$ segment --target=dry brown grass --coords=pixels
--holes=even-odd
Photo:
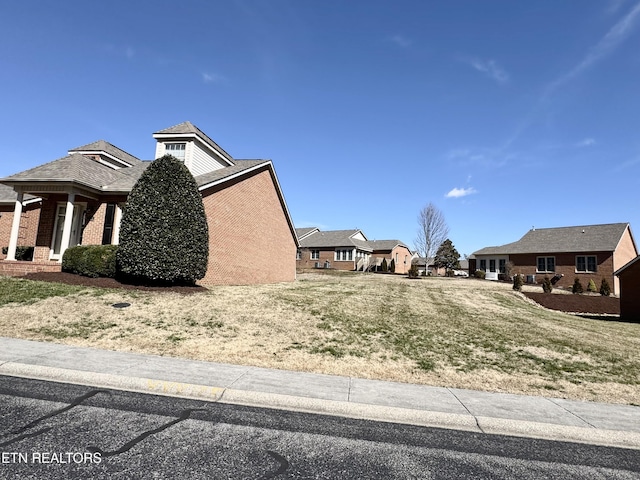
[[[472,279],[429,278],[417,280],[388,275],[351,274],[339,275],[304,274],[294,283],[258,286],[215,287],[205,293],[190,295],[127,291],[71,294],[44,299],[31,304],[10,303],[0,307],[0,335],[99,348],[173,356],[212,361],[452,387],[635,404],[640,397],[640,324],[588,319],[543,309],[511,290],[510,285]],[[130,302],[128,309],[114,309],[113,303]]]

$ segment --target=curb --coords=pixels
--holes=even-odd
[[[233,389],[211,386],[101,373],[96,373],[51,367],[8,362],[0,365],[0,374],[11,376],[136,392],[255,407],[296,411],[307,413],[347,417],[351,418],[466,431],[484,434],[503,435],[558,441],[564,441],[619,448],[640,449],[640,433],[609,430],[487,417],[475,417],[470,414],[456,414],[322,399]]]

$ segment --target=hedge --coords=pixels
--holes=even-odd
[[[116,254],[118,247],[117,245],[88,245],[86,246],[77,246],[68,248],[63,255],[62,266],[63,271],[89,277],[105,277],[114,278],[116,274]]]

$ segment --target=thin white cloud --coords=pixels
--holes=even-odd
[[[553,92],[579,75],[614,51],[629,35],[634,28],[640,15],[640,1],[631,10],[631,11],[615,24],[599,42],[591,48],[581,62],[565,74],[559,77],[548,86],[544,95],[546,97],[550,96]]]
[[[224,80],[224,77],[220,75],[216,74],[206,73],[202,73],[202,79],[204,83],[218,83]]]
[[[480,72],[484,74],[495,81],[500,84],[505,84],[509,82],[510,78],[509,74],[494,60],[488,60],[472,59],[467,61],[473,68]]]
[[[586,138],[581,141],[575,144],[576,147],[589,147],[595,145],[596,143],[595,139],[591,138]]]
[[[625,170],[634,166],[640,164],[640,157],[633,159],[627,161],[620,164],[616,167],[615,166],[614,171],[618,172],[624,170]]]
[[[407,48],[411,46],[413,42],[411,40],[404,36],[399,34],[397,34],[389,38],[391,41],[400,47],[405,48]]]
[[[127,47],[125,51],[125,55],[128,59],[132,59],[135,55],[135,50],[131,47]]]
[[[458,198],[467,196],[473,194],[478,192],[474,189],[475,188],[470,187],[466,188],[454,188],[445,195],[446,198]]]

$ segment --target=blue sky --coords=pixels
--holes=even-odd
[[[310,1],[288,0],[108,2],[26,0],[0,3],[0,72],[3,154],[0,163],[0,178],[58,158],[71,149],[102,138],[142,159],[152,159],[155,146],[151,133],[189,119],[236,158],[272,158],[295,225],[328,229],[361,228],[370,239],[397,238],[413,246],[419,210],[431,201],[442,211],[450,227],[450,237],[461,254],[517,240],[531,228],[630,221],[633,230],[640,233],[640,4],[637,0],[515,1]]]

